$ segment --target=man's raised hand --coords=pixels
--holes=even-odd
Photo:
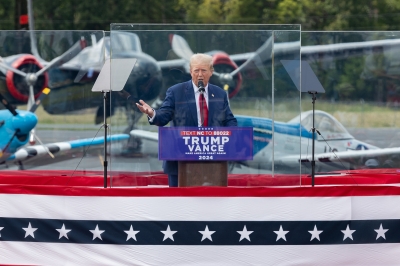
[[[154,110],[145,102],[143,100],[139,100],[139,103],[136,103],[136,104],[138,108],[142,113],[146,114],[151,118],[152,118],[154,114]]]

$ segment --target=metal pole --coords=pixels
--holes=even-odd
[[[106,110],[107,92],[105,91],[103,91],[103,95],[104,117],[104,160],[103,164],[104,170],[104,188],[107,188],[107,136],[108,126],[106,122]]]
[[[313,91],[315,92],[310,92],[308,93],[312,94],[312,113],[313,111],[312,117],[313,115],[312,124],[312,158],[311,162],[312,174],[312,187],[314,187],[315,181],[315,157],[314,159],[315,151],[315,112],[315,104],[316,96],[317,92]]]
[[[29,30],[31,46],[31,51],[34,56],[38,57],[39,55],[36,44],[35,29],[34,23],[33,12],[32,0],[27,0],[28,21],[29,25]]]

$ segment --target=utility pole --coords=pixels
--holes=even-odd
[[[14,17],[15,29],[18,30],[28,30],[29,26],[29,23],[27,5],[26,0],[15,0],[15,19]]]

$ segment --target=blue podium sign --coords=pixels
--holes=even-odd
[[[209,160],[218,161],[230,161],[253,160],[253,131],[252,127],[209,127],[205,128],[191,127],[159,127],[159,160],[166,160],[189,161]]]

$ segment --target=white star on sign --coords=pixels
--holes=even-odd
[[[207,224],[204,231],[200,231],[198,232],[202,234],[202,238],[201,241],[202,241],[207,238],[208,239],[212,241],[212,239],[211,235],[216,232],[214,231],[209,231]]]
[[[135,240],[136,241],[137,241],[136,237],[136,234],[140,232],[141,231],[134,231],[132,227],[132,225],[130,225],[130,227],[129,231],[123,231],[127,234],[127,238],[126,241],[127,241],[131,238]]]
[[[311,241],[315,238],[319,240],[320,241],[319,235],[324,231],[318,231],[316,226],[315,224],[314,229],[313,231],[308,231],[312,236],[311,235],[311,240],[309,241]]]
[[[346,230],[341,230],[341,231],[344,235],[343,241],[347,238],[351,238],[349,239],[353,240],[352,234],[357,230],[350,230],[349,226],[348,224]]]
[[[276,241],[277,241],[281,238],[286,241],[286,237],[284,236],[290,231],[283,231],[281,224],[280,227],[279,231],[275,231],[273,232],[277,234],[277,238]]]
[[[39,228],[33,228],[31,227],[31,223],[29,223],[28,228],[21,228],[26,231],[25,236],[25,238],[30,235],[31,236],[34,238],[35,238],[34,236],[34,232]]]
[[[0,227],[0,231],[4,228],[5,227]],[[0,232],[0,237],[1,237],[1,233]]]
[[[91,240],[97,239],[95,238],[100,238],[98,239],[102,240],[101,235],[104,231],[105,233],[105,230],[99,230],[98,226],[97,224],[95,230],[89,230],[93,235],[93,239]]]
[[[385,238],[383,239],[387,239],[385,237],[385,233],[390,229],[383,229],[382,224],[380,224],[380,228],[379,229],[375,229],[375,230],[377,233],[376,241],[379,237]]]
[[[250,239],[249,235],[254,232],[252,231],[247,231],[246,225],[244,225],[244,227],[242,231],[237,231],[238,234],[239,232],[240,236],[241,234],[239,242],[244,239],[248,239],[246,240],[250,241]]]
[[[68,239],[68,237],[67,233],[71,231],[71,230],[65,228],[65,225],[63,224],[61,229],[56,229],[60,234],[59,233],[59,238],[60,240],[63,236],[64,237]]]
[[[172,240],[173,241],[174,241],[173,234],[177,233],[177,231],[171,231],[169,224],[166,231],[161,231],[164,235],[163,241],[164,241],[168,238]]]

